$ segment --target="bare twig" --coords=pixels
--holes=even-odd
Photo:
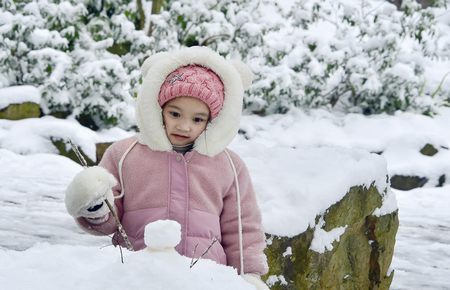
[[[190,264],[192,265],[194,261],[194,257],[196,252],[197,246],[198,248],[198,243],[197,243],[194,248],[192,254],[191,263]]]
[[[119,233],[120,233],[124,240],[126,246],[128,250],[133,251],[135,251],[134,250],[130,241],[123,227],[118,218],[117,214],[116,214],[114,209],[110,203],[106,198],[105,200],[104,200],[113,216],[117,225]]]
[[[431,96],[433,99],[436,95],[441,89],[444,82],[446,78],[450,73],[450,71],[446,73],[441,80],[437,88],[431,95]]]
[[[124,258],[123,254],[122,247],[119,243],[119,242],[116,236],[107,234],[103,232],[96,229],[90,229],[109,237],[114,241],[112,242],[116,242],[119,249],[121,259],[121,263],[124,264]],[[101,247],[101,249],[111,246],[114,246],[114,244],[112,243]]]
[[[194,261],[191,261],[190,268],[191,268],[202,258],[203,258],[210,249],[210,248],[219,240],[215,237],[207,248],[202,254],[201,256]],[[194,251],[195,253],[195,248]]]
[[[228,34],[217,34],[219,35],[214,35],[207,38],[200,43],[200,46],[206,46],[213,42],[217,39],[224,38],[228,38],[232,37]]]
[[[69,142],[71,146],[73,151],[74,151],[82,166],[86,168],[88,167],[88,165],[85,159],[79,150],[77,146],[73,143],[71,139],[69,139]]]
[[[124,264],[123,253],[122,248],[119,244],[118,247],[119,245],[119,249],[121,257],[121,263]]]

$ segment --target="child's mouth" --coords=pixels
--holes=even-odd
[[[188,136],[181,135],[175,134],[173,134],[171,135],[178,139],[185,140],[189,138]]]

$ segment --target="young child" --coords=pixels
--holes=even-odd
[[[85,169],[76,176],[66,191],[66,208],[83,229],[93,234],[114,234],[113,244],[125,245],[123,240],[104,200],[108,199],[114,207],[135,251],[144,248],[144,229],[147,224],[156,220],[169,219],[179,222],[182,227],[182,238],[176,249],[182,255],[198,257],[209,247],[215,237],[219,240],[207,251],[206,257],[219,263],[236,267],[245,279],[260,289],[268,289],[258,276],[267,273],[267,265],[264,253],[265,242],[260,215],[248,170],[238,155],[226,148],[238,132],[243,100],[243,92],[251,83],[252,74],[245,64],[226,60],[206,47],[190,47],[171,53],[158,53],[147,59],[142,66],[143,82],[137,102],[137,120],[140,131],[137,136],[116,142],[108,148],[98,166]]]

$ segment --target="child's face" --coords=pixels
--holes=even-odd
[[[183,146],[194,142],[199,135],[206,129],[210,114],[208,106],[199,99],[190,97],[178,97],[166,103],[163,108],[163,117],[166,133],[172,145]]]

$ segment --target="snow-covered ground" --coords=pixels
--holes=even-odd
[[[274,173],[274,177],[290,173],[295,165],[305,174],[314,173],[314,164],[326,163],[332,152],[374,165],[364,167],[367,172],[371,170],[375,176],[383,172],[383,157],[358,152],[383,152],[389,174],[415,174],[428,177],[430,181],[422,188],[409,191],[392,190],[396,194],[399,211],[400,225],[392,267],[396,271],[391,289],[450,289],[450,213],[447,208],[450,203],[450,154],[448,149],[450,144],[450,110],[443,110],[441,115],[434,118],[404,113],[391,116],[384,115],[369,117],[354,115],[339,116],[319,110],[311,112],[294,111],[286,115],[265,117],[247,116],[243,118],[241,127],[243,134],[236,138],[231,147],[240,153],[249,165],[263,210],[269,197],[267,189],[273,190],[279,186],[273,176],[264,176],[258,159],[265,161],[264,165]],[[73,220],[65,211],[63,200],[65,187],[81,167],[67,158],[55,155],[50,143],[42,142],[51,132],[72,139],[90,155],[93,151],[93,143],[108,139],[122,138],[127,132],[111,131],[94,134],[82,128],[77,129],[72,122],[47,117],[43,119],[32,119],[21,121],[0,120],[0,246],[0,283],[2,289],[44,289],[105,289],[111,283],[105,278],[87,288],[85,283],[95,275],[106,277],[120,273],[125,275],[124,281],[130,282],[126,269],[121,263],[119,250],[111,247],[109,238],[89,236],[78,229]],[[247,285],[237,278],[232,278],[235,273],[222,267],[213,278],[203,273],[201,277],[219,281],[229,289],[230,284],[219,279],[231,279],[237,285],[235,289],[248,289]],[[299,178],[297,182],[283,183],[282,190],[292,187],[304,187],[304,192],[315,193],[314,187],[321,188],[327,185]],[[151,272],[149,276],[170,280],[167,271],[166,259],[154,255],[148,258],[163,272]],[[308,160],[301,151],[317,152],[318,148],[325,150],[336,150],[309,160],[307,164],[294,165],[293,156]],[[366,182],[363,177],[352,172],[348,181],[341,181],[351,161],[342,163],[342,176],[332,184]],[[419,151],[428,142],[440,150],[434,157],[422,156]],[[264,210],[263,215],[265,226],[273,231],[275,227],[270,221],[279,216],[275,213]],[[125,253],[125,265],[144,263],[142,256]],[[435,182],[441,174],[446,174],[447,180],[444,187],[434,188]],[[207,261],[202,261],[196,271],[202,272]],[[190,264],[174,255],[173,259],[184,265]],[[282,227],[284,233],[301,230]],[[309,218],[306,211],[303,222],[307,225]],[[283,169],[279,163],[289,166]],[[139,273],[145,273],[142,266]]]

